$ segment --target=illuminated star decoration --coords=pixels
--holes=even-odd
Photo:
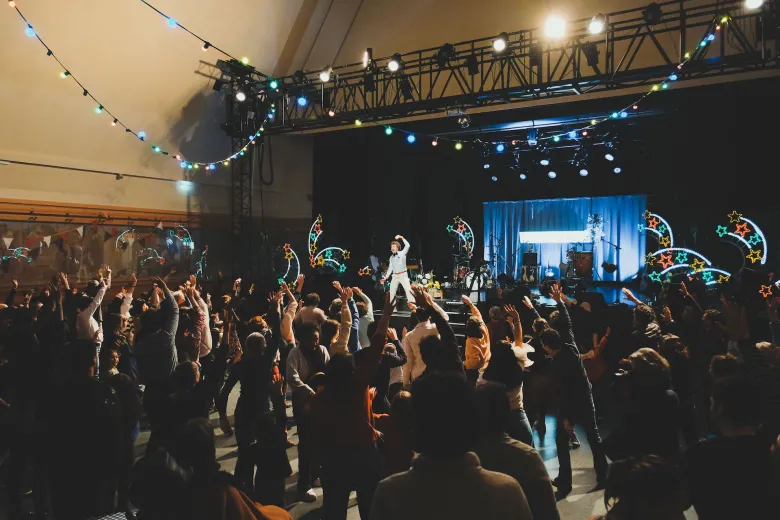
[[[693,268],[694,272],[699,272],[703,270],[705,266],[704,262],[697,258],[692,262],[691,267]]]
[[[313,233],[311,233],[310,236],[310,240],[314,241],[315,240],[317,239],[317,234]]]
[[[454,227],[452,225],[448,225],[447,227],[447,231],[450,233],[452,233],[454,231]]]
[[[767,299],[771,297],[772,293],[772,286],[768,286],[762,285],[760,291],[759,291],[762,296]]]
[[[671,242],[670,237],[666,236],[665,236],[661,238],[659,242],[663,247],[669,247]]]
[[[660,273],[656,272],[654,272],[650,274],[649,277],[653,282],[660,283],[661,281],[661,277]]]
[[[290,251],[291,249],[291,245],[289,243],[285,243],[283,247],[284,250],[286,251]]]
[[[346,250],[344,250],[342,254],[343,255],[343,259],[345,259],[345,260],[349,259],[351,255],[350,251]]]
[[[644,219],[646,220],[650,218],[651,214],[652,213],[648,210],[645,210],[643,214]]]
[[[316,263],[314,255],[311,255],[310,258],[310,263],[311,267],[315,267],[316,265]]]
[[[748,240],[748,243],[752,246],[754,246],[760,243],[761,243],[761,239],[757,234],[753,234]]]
[[[731,214],[727,215],[730,221],[730,223],[739,223],[742,217],[742,214],[736,212],[738,211],[734,210]]]
[[[705,282],[709,282],[713,281],[713,274],[711,271],[707,271],[702,274],[702,278]]]
[[[467,231],[467,232],[464,233],[464,237],[467,239],[473,238],[472,237],[472,233]]]
[[[332,250],[328,250],[325,252],[325,256],[327,259],[331,259],[333,255]]]
[[[688,259],[688,253],[684,251],[680,251],[676,256],[676,261],[681,264],[686,263],[687,263]]]
[[[466,229],[465,224],[461,223],[459,223],[457,228],[460,233],[463,233]]]
[[[726,226],[719,225],[717,228],[717,233],[721,238],[727,234],[728,234],[728,230]]]
[[[655,258],[652,253],[651,253],[647,255],[646,260],[646,265],[652,266],[653,265],[654,265],[656,259]]]
[[[648,220],[648,227],[653,229],[657,229],[659,222],[658,218],[654,217]]]
[[[644,232],[645,229],[644,224],[640,223],[638,225],[638,232],[640,233]]]
[[[752,230],[749,229],[747,223],[743,223],[741,224],[737,224],[736,227],[735,233],[740,235],[743,239],[744,238],[746,234],[750,233]]]
[[[323,266],[325,263],[325,257],[321,256],[320,256],[316,258],[316,262],[318,266]]]
[[[717,281],[718,284],[720,284],[728,282],[730,280],[730,276],[722,275],[720,275]]]
[[[284,283],[285,283],[285,282],[284,278],[278,278],[277,283],[280,285]]]
[[[338,269],[340,273],[344,273],[345,272],[347,268],[345,264],[341,264]]]
[[[318,215],[317,219],[316,220],[317,223],[322,223],[322,219],[321,215]]]
[[[313,228],[315,233],[318,234],[322,233],[321,232],[321,224],[317,223],[318,224],[315,224]]]
[[[661,224],[659,228],[658,227],[658,231],[662,234],[666,233],[667,229],[666,225],[665,224]]]
[[[362,268],[358,271],[358,275],[362,277],[363,276],[368,276],[371,274],[371,270],[370,267],[366,266],[367,267]]]
[[[312,244],[310,247],[310,252],[312,252],[312,253],[317,251],[317,247],[316,244]]]
[[[453,219],[455,223],[460,223],[461,219],[459,216],[455,216],[457,217],[453,217],[455,218]]]
[[[750,260],[754,263],[755,263],[761,260],[761,255],[760,251],[751,249],[748,255],[746,255],[746,258]]]
[[[665,253],[660,256],[659,262],[662,266],[665,269],[672,266],[675,263],[672,259],[672,254],[670,253]]]
[[[293,252],[288,250],[288,251],[285,252],[285,259],[289,261],[294,259],[294,255]]]

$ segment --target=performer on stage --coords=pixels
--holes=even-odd
[[[391,255],[388,269],[382,280],[382,285],[392,276],[390,288],[390,299],[392,302],[395,297],[399,284],[403,286],[408,301],[415,302],[407,271],[406,256],[409,250],[410,246],[407,240],[402,235],[396,235],[395,240],[391,242]],[[397,240],[403,241],[403,249],[401,249],[401,245]]]

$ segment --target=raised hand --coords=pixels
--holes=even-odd
[[[527,309],[532,310],[534,309],[533,304],[528,296],[524,296],[522,302]]]
[[[681,294],[685,297],[691,297],[691,296],[684,282],[681,282],[680,285],[680,290]]]
[[[346,294],[346,299],[349,300],[353,298],[353,288],[349,287],[348,287],[344,289],[344,293]]]
[[[671,323],[673,320],[671,311],[669,307],[668,306],[664,306],[663,311],[661,315],[661,321],[664,323]]]
[[[519,314],[517,310],[514,305],[509,304],[504,306],[504,311],[507,316],[513,321],[519,321]]]
[[[396,330],[393,328],[388,328],[387,333],[387,338],[392,341],[396,341],[398,340],[398,336]]]
[[[344,292],[343,291],[342,287],[339,281],[336,281],[332,282],[333,287],[340,293]]]
[[[562,293],[559,285],[557,283],[552,285],[551,286],[551,298],[557,303],[561,303],[562,299]]]
[[[396,240],[400,240],[404,238],[400,235],[396,235],[395,238]]]
[[[19,285],[19,282],[18,278],[14,277],[12,280],[13,288],[13,290],[17,290]]]
[[[463,295],[462,298],[462,302],[467,305],[469,306],[473,306],[473,304],[470,299],[467,295]]]
[[[364,296],[361,289],[357,287],[353,287],[352,289],[354,293],[360,297]]]
[[[157,276],[151,278],[152,282],[156,284],[161,289],[167,289],[167,286],[165,282],[161,277]]]

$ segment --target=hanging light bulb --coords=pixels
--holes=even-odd
[[[32,37],[36,36],[35,35],[35,32],[32,26],[33,25],[28,24],[26,30],[26,32],[27,36]]]
[[[455,147],[455,149],[459,151],[462,150],[463,146],[461,142],[457,142],[454,147]]]
[[[242,102],[246,100],[246,94],[242,91],[237,91],[235,95],[236,100],[237,100],[240,102]]]
[[[392,135],[393,131],[393,130],[390,126],[386,126],[385,129],[385,134],[389,136],[390,135]]]
[[[167,24],[170,28],[174,28],[178,25],[175,19],[169,17],[168,19],[167,17]]]
[[[203,46],[202,47],[202,51],[205,52],[211,47],[211,44],[208,42],[204,42]]]
[[[102,112],[104,108],[102,105],[100,105],[94,109],[97,114],[103,113]]]
[[[409,134],[407,137],[407,141],[409,144],[413,144],[416,140],[416,138],[414,134]]]
[[[115,118],[111,123],[112,126],[117,126],[118,120]]]
[[[16,6],[16,4],[14,0],[9,0],[8,5],[10,6],[8,7],[15,8]]]
[[[334,117],[336,113],[334,109],[333,110],[332,108],[328,110],[328,113],[329,117]]]
[[[362,121],[360,119],[356,119],[354,122],[355,126],[360,126],[362,125]]]
[[[63,79],[65,79],[70,75],[69,71],[63,71],[60,73],[60,77]]]
[[[431,143],[431,145],[435,147],[438,146],[438,138],[434,138]]]
[[[274,79],[272,79],[269,83],[269,87],[270,89],[275,90],[278,88],[278,81]]]
[[[588,30],[590,34],[600,34],[604,29],[606,20],[604,14],[598,14],[592,18],[588,26]]]

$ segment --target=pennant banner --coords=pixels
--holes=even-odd
[[[3,237],[3,241],[7,249],[9,248],[13,241],[13,237]]]
[[[79,226],[81,227],[76,228],[76,231],[80,234],[78,235],[83,236],[84,226]]]
[[[50,246],[51,240],[51,236],[46,236],[42,238],[47,247]]]

